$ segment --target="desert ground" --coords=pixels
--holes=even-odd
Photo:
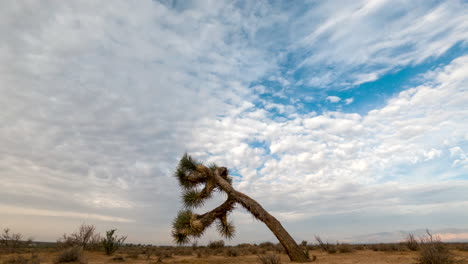
[[[118,252],[112,256],[108,256],[101,252],[85,251],[83,255],[82,263],[92,264],[111,263],[153,264],[158,263],[176,263],[215,264],[260,263],[258,256],[253,254],[236,256],[216,255],[203,256],[197,255],[180,256],[176,255],[161,257],[153,255],[128,253]],[[365,249],[363,250],[358,250],[348,253],[339,253],[331,254],[318,250],[313,250],[309,251],[311,258],[316,257],[316,260],[312,263],[341,264],[350,264],[354,263],[371,264],[403,264],[418,263],[418,251],[396,251],[384,252]],[[60,251],[54,252],[41,252],[19,253],[3,254],[0,258],[0,263],[8,264],[21,263],[21,261],[13,261],[20,256],[29,261],[24,263],[37,263],[50,264],[55,263]],[[451,250],[457,263],[468,263],[468,251]],[[280,257],[281,263],[291,263],[287,255],[274,252],[265,252],[265,254],[274,254]],[[33,255],[36,262],[30,261]]]

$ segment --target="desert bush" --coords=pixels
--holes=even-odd
[[[74,246],[72,247],[67,249],[61,252],[58,256],[55,262],[55,263],[59,263],[74,262],[86,263],[86,262],[83,257],[83,250],[81,246]]]
[[[240,253],[238,249],[232,247],[228,247],[230,248],[227,248],[226,253],[225,251],[226,256],[231,257],[236,257],[240,255]]]
[[[107,255],[111,255],[118,249],[119,249],[126,239],[128,237],[124,236],[120,237],[115,236],[115,233],[116,229],[111,229],[113,230],[106,231],[106,238],[102,239],[102,244]]]
[[[406,245],[409,250],[413,251],[417,251],[419,248],[419,244],[418,242],[412,233],[409,233],[406,239]]]
[[[419,247],[420,249],[420,254],[418,258],[418,264],[450,264],[455,263],[454,257],[449,250],[446,244],[442,243],[439,236],[434,236],[427,230],[427,236],[422,238],[421,239]]]
[[[271,242],[263,242],[258,245],[259,247],[268,251],[274,251],[276,248],[275,244]]]
[[[69,235],[65,234],[57,240],[57,243],[60,248],[67,248],[75,246],[80,246],[84,249],[96,250],[96,249],[100,248],[101,243],[101,239],[100,235],[95,233],[95,226],[91,225],[82,224],[75,233]]]
[[[211,241],[208,243],[208,247],[212,249],[223,248],[224,248],[225,244],[223,240],[219,240],[217,241]]]
[[[337,244],[336,248],[338,252],[343,253],[350,253],[354,251],[353,247],[349,244],[345,243],[337,243]]]
[[[3,229],[3,233],[0,234],[0,249],[4,252],[10,252],[8,253],[16,252],[21,248],[27,246],[28,246],[32,243],[32,239],[30,238],[26,240],[22,241],[23,237],[22,234],[18,233],[12,233],[10,228],[7,228]]]
[[[319,236],[315,236],[315,238],[318,244],[319,248],[326,252],[330,254],[333,254],[337,252],[336,246],[327,242],[328,243],[323,242],[323,241]]]
[[[261,264],[281,264],[281,260],[279,256],[272,254],[268,254],[264,255],[258,255],[258,262]]]
[[[374,251],[392,252],[393,251],[404,251],[404,247],[400,244],[396,243],[389,243],[383,244],[385,243],[381,243],[379,244],[375,244],[370,246],[370,248]]]

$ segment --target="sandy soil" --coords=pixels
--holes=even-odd
[[[416,263],[417,252],[377,252],[370,250],[362,250],[349,253],[344,253],[330,254],[319,251],[310,251],[310,255],[316,256],[316,261],[311,263],[330,264],[350,264],[354,263],[369,264],[409,264]],[[252,263],[259,263],[256,255],[251,255],[247,256],[230,257],[220,256],[213,256],[198,258],[195,256],[177,256],[163,259],[162,263],[207,264],[229,264]],[[84,255],[88,264],[116,264],[120,263],[125,264],[153,264],[157,263],[157,257],[152,256],[148,261],[145,256],[141,255],[137,259],[125,258],[125,261],[115,261],[110,257],[98,252],[85,252]],[[37,253],[41,264],[53,264],[58,253]],[[464,251],[453,251],[457,259],[462,263],[468,263],[468,252]],[[15,255],[4,255],[0,257],[0,263],[1,263]],[[291,263],[286,255],[281,255],[282,263]],[[30,258],[32,254],[20,254],[26,258]]]

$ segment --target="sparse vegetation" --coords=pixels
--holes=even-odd
[[[420,254],[418,260],[418,264],[450,264],[455,263],[454,257],[448,248],[446,244],[442,243],[440,237],[432,235],[427,229],[427,235],[421,239],[420,248]]]
[[[279,256],[274,254],[267,254],[263,255],[258,255],[258,262],[261,264],[281,264],[281,260]]]
[[[338,252],[341,253],[350,253],[354,251],[353,247],[349,244],[345,243],[337,243],[337,246],[336,247]]]
[[[217,241],[210,241],[208,244],[208,248],[215,249],[220,248],[224,248],[225,244],[223,240],[219,240]]]
[[[319,248],[326,252],[330,254],[333,254],[337,252],[336,246],[327,242],[326,243],[319,237],[321,236],[315,236],[315,238],[319,246]]]
[[[419,248],[419,244],[415,237],[412,233],[409,233],[407,238],[406,241],[406,245],[409,250],[413,251],[417,251]]]
[[[66,249],[59,254],[55,262],[56,263],[62,263],[73,262],[86,263],[86,262],[83,256],[83,250],[81,246],[73,246],[73,247]]]
[[[100,248],[101,242],[101,238],[99,234],[95,233],[95,225],[90,225],[82,224],[77,231],[69,235],[65,234],[57,240],[57,244],[58,244],[60,248],[69,248],[75,246],[79,246],[83,249],[88,250],[95,250]]]
[[[22,256],[12,256],[1,262],[4,264],[29,264],[34,262],[27,261],[29,260],[28,259]],[[38,261],[37,263],[39,263]]]
[[[106,232],[106,238],[103,239],[102,242],[105,252],[107,255],[111,255],[120,248],[122,244],[123,244],[127,237],[126,236],[118,237],[115,234],[116,229],[113,229]]]

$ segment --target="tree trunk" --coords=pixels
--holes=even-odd
[[[219,170],[215,170],[214,178],[217,184],[221,189],[227,193],[229,197],[239,203],[251,213],[259,220],[266,224],[268,227],[277,238],[284,248],[289,257],[291,261],[296,262],[309,262],[310,260],[303,251],[289,234],[283,227],[279,221],[265,210],[260,204],[253,199],[246,195],[242,193],[237,191],[225,180],[220,176]]]

